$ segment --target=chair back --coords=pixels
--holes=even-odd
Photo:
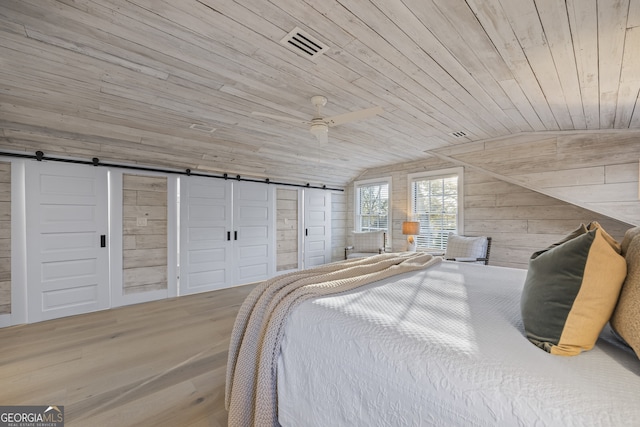
[[[485,265],[488,265],[489,263],[490,252],[492,240],[492,237],[487,237],[487,246],[486,253],[484,261]]]
[[[463,236],[453,233],[449,233],[445,255],[445,259],[462,262],[473,262],[477,263],[482,262],[488,266],[492,238],[484,236]]]
[[[385,249],[386,233],[384,230],[378,230],[376,231],[352,232],[352,245],[345,248],[345,259],[348,258],[368,256],[383,253]]]
[[[380,249],[385,247],[384,246],[385,233],[382,229],[377,231],[357,232],[353,232],[353,246],[355,251],[360,252],[374,252],[378,253]]]

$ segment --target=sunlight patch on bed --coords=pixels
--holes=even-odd
[[[478,352],[478,344],[472,326],[467,290],[464,284],[464,277],[452,272],[439,280],[424,279],[422,286],[416,286],[416,278],[402,278],[391,286],[382,286],[370,285],[348,293],[318,299],[314,303],[334,310],[345,315],[359,318],[371,325],[371,332],[375,334],[401,334],[415,341],[431,342],[435,340],[441,345],[454,352],[471,355]]]

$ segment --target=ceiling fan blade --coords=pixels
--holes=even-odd
[[[252,112],[253,115],[270,118],[275,120],[307,125],[311,124],[311,122],[307,120],[300,119],[292,117],[275,115],[270,114],[266,113],[256,112]]]
[[[331,117],[325,118],[325,122],[331,127],[345,123],[368,118],[377,115],[381,114],[385,111],[381,107],[377,106],[372,108],[351,112]]]

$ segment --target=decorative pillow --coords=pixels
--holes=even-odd
[[[623,257],[619,255],[620,247],[601,227],[597,222],[589,224],[588,231],[545,251],[537,252],[537,256],[531,258],[521,298],[521,311],[527,338],[540,348],[552,354],[563,355],[576,355],[593,347],[600,332],[613,313],[626,273],[626,263]]]
[[[487,237],[482,236],[478,237],[461,236],[450,232],[448,236],[447,245],[445,255],[445,259],[463,258],[468,259],[475,259],[484,257],[486,252],[487,242]]]
[[[353,242],[354,250],[365,253],[368,252],[374,252],[378,253],[380,249],[384,246],[384,231],[372,231],[370,232],[353,232]]]
[[[624,282],[616,308],[610,322],[615,332],[635,351],[636,355],[640,358],[640,235],[636,235],[627,246],[625,258],[627,266],[627,276]]]
[[[588,230],[584,224],[580,224],[580,226],[569,234],[559,241],[542,250],[533,253],[531,257],[533,260],[539,255],[570,240],[571,240],[587,232]]]
[[[625,233],[624,237],[621,244],[622,255],[625,256],[626,253],[631,242],[635,237],[635,236],[640,235],[640,225],[639,227],[635,227],[627,230]]]

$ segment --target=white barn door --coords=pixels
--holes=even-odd
[[[180,244],[180,295],[209,291],[231,286],[233,269],[232,250],[232,217],[231,212],[232,194],[230,182],[200,177],[185,177],[180,179],[181,184],[180,197],[180,215],[181,219]]]
[[[323,190],[304,189],[304,206],[304,268],[307,268],[331,262],[331,192]]]
[[[107,169],[98,167],[44,162],[27,162],[26,167],[26,216],[27,238],[27,303],[28,321],[33,322],[105,309],[110,306],[109,291],[109,262],[107,245],[108,219],[108,200]]]
[[[234,186],[234,229],[232,238],[234,246],[236,266],[235,271],[235,284],[244,284],[267,279],[273,275],[275,270],[275,229],[274,188],[270,185],[247,182],[236,182]]]

